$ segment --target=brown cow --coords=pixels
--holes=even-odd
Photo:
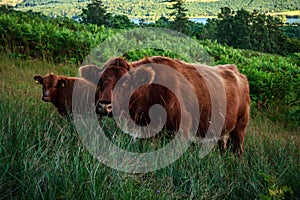
[[[139,125],[144,126],[148,125],[151,121],[149,114],[150,107],[156,104],[163,106],[167,112],[167,117],[165,127],[171,131],[177,131],[183,114],[185,121],[191,120],[191,126],[193,126],[194,120],[198,116],[190,116],[185,113],[193,113],[193,108],[187,105],[185,110],[181,114],[180,99],[190,99],[189,94],[184,92],[187,89],[181,89],[176,95],[166,87],[153,83],[157,79],[164,80],[168,82],[172,81],[174,88],[180,88],[182,84],[177,77],[164,72],[162,69],[169,67],[182,74],[191,85],[195,94],[196,94],[200,112],[199,123],[196,128],[197,134],[200,138],[206,136],[210,124],[213,123],[212,114],[212,101],[216,105],[226,107],[222,113],[224,124],[221,132],[223,148],[225,148],[229,137],[234,145],[234,149],[240,157],[242,156],[246,127],[249,119],[250,105],[249,85],[246,76],[240,73],[235,65],[226,65],[214,67],[210,67],[203,65],[190,64],[179,60],[156,56],[129,63],[124,58],[114,58],[110,60],[104,65],[100,80],[97,87],[96,96],[96,113],[104,115],[112,116],[113,108],[111,102],[118,102],[114,106],[122,103],[122,98],[128,90],[125,85],[133,79],[135,83],[142,80],[137,79],[137,77],[143,77],[147,83],[135,90],[131,96],[129,103],[129,109],[130,117]],[[115,93],[112,100],[112,95],[114,88],[123,75],[125,75],[125,80],[119,92]],[[213,88],[208,87],[207,81],[212,84]],[[218,94],[223,88],[224,96]],[[205,72],[201,74],[199,70]]]
[[[34,78],[38,84],[42,84],[43,86],[43,93],[42,100],[46,102],[50,102],[56,107],[58,112],[64,117],[65,117],[70,113],[72,113],[72,96],[75,80],[78,88],[83,91],[82,96],[89,95],[93,95],[92,92],[96,90],[96,85],[82,78],[74,77],[59,76],[52,74],[47,74],[47,75],[43,77],[39,75],[34,76]]]

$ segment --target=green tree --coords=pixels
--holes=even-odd
[[[251,14],[247,11],[243,9],[242,9],[238,11],[234,17],[232,27],[233,30],[232,37],[231,45],[234,46],[245,49],[250,48],[251,48]]]
[[[218,28],[218,20],[213,18],[214,19],[208,19],[206,24],[205,24],[203,29],[202,30],[198,35],[197,39],[202,39],[217,40]]]
[[[300,40],[300,24],[295,24],[289,25],[287,24],[281,28],[284,32],[289,38],[294,38]]]
[[[168,28],[170,23],[168,18],[167,18],[163,16],[162,16],[155,22],[155,26],[157,27]]]
[[[204,37],[210,39],[214,39],[214,37],[220,42],[236,48],[249,49],[264,52],[281,54],[285,54],[288,52],[293,52],[298,49],[297,45],[293,45],[293,48],[287,48],[288,39],[280,27],[283,25],[281,21],[268,15],[259,13],[258,11],[254,11],[251,13],[243,9],[239,10],[235,13],[229,8],[227,7],[221,9],[221,13],[218,14],[218,19],[209,21],[208,22],[203,30],[203,35],[199,38]],[[210,32],[212,33],[212,36],[209,36]]]
[[[234,13],[230,8],[226,7],[222,8],[221,9],[221,13],[218,14],[218,18],[219,20],[217,24],[217,39],[220,43],[224,43],[230,45],[232,45],[233,31],[234,33],[233,26],[233,17]]]
[[[170,28],[176,30],[180,32],[187,33],[188,23],[189,22],[188,19],[186,12],[189,11],[184,7],[185,0],[169,0],[165,1],[168,2],[172,4],[171,7],[166,7],[169,9],[173,11],[170,13],[171,19],[175,20],[170,22]]]
[[[82,9],[82,14],[80,15],[82,22],[87,24],[89,23],[96,24],[99,26],[103,25],[107,25],[110,15],[106,13],[106,7],[103,5],[101,0],[93,0],[92,3],[91,3],[87,5],[87,9]]]
[[[135,26],[136,25],[132,22],[130,20],[126,15],[110,15],[109,13],[109,18],[107,26],[111,28],[125,29],[130,28],[134,28]]]

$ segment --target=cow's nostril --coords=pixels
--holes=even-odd
[[[98,103],[97,104],[96,109],[96,113],[98,114],[107,115],[111,113],[112,109],[111,103],[107,104],[100,102]]]
[[[112,105],[110,104],[106,106],[106,110],[109,112],[113,111],[112,110]]]
[[[102,104],[99,102],[96,107],[96,112],[97,114],[101,114],[102,108]]]
[[[101,109],[102,108],[102,104],[99,102],[97,105],[97,109]]]

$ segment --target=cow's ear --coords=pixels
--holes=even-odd
[[[129,63],[123,58],[115,58],[111,59],[109,62],[108,60],[107,66],[114,66],[119,68],[123,68],[129,70],[131,67]]]
[[[37,84],[42,84],[43,82],[43,77],[39,75],[35,75],[34,77],[34,81],[35,80]]]
[[[91,81],[89,80],[94,80],[96,77],[97,79],[100,72],[101,72],[101,68],[97,67],[99,66],[93,65],[85,65],[87,66],[83,66],[79,68],[79,76],[85,79]]]
[[[57,84],[57,88],[65,87],[67,83],[67,80],[65,79],[59,79]]]
[[[155,72],[153,68],[149,66],[142,66],[134,69],[131,74],[131,78],[135,79],[134,80],[139,82],[143,84],[147,84],[145,83],[151,84],[153,81],[155,77]]]

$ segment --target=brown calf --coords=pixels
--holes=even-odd
[[[39,75],[34,76],[34,78],[39,85],[40,83],[43,87],[43,93],[42,100],[46,102],[50,102],[56,107],[58,112],[64,117],[67,116],[68,113],[72,113],[72,96],[75,80],[78,88],[79,85],[79,89],[83,91],[82,95],[91,95],[91,91],[95,91],[96,89],[96,85],[82,78],[74,77],[59,76],[52,74],[47,74],[47,75],[43,77]]]

